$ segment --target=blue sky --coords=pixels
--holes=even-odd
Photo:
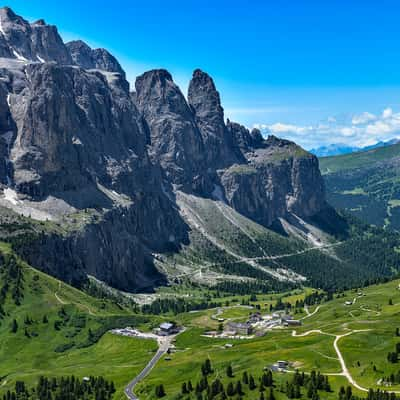
[[[275,133],[295,140],[307,148],[326,143],[370,144],[375,141],[389,139],[400,134],[400,29],[399,18],[400,4],[395,1],[346,0],[322,1],[301,0],[283,1],[232,1],[220,0],[187,1],[85,0],[54,1],[50,0],[9,0],[6,4],[28,20],[43,18],[49,23],[57,25],[65,41],[81,38],[94,47],[106,47],[120,60],[132,83],[136,76],[151,68],[167,68],[185,93],[192,71],[199,67],[212,75],[220,92],[227,117],[251,127],[257,125]]]

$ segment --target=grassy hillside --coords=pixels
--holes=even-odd
[[[201,336],[206,330],[217,328],[217,322],[210,317],[216,312],[208,311],[177,316],[188,329],[177,338],[175,352],[160,361],[150,375],[137,387],[137,393],[143,398],[153,398],[156,385],[163,384],[167,395],[168,400],[180,395],[183,383],[190,380],[194,387],[201,378],[201,365],[208,357],[211,361],[213,371],[208,377],[209,384],[218,377],[226,388],[231,381],[236,384],[237,380],[241,380],[244,372],[253,375],[258,387],[263,371],[278,360],[286,360],[292,362],[299,371],[308,374],[313,370],[327,374],[333,392],[320,391],[320,399],[337,399],[340,387],[349,385],[348,379],[340,374],[342,369],[333,344],[338,335],[347,335],[340,338],[338,345],[350,374],[361,387],[386,389],[376,383],[383,377],[399,373],[400,363],[390,363],[387,359],[387,354],[392,351],[400,340],[394,332],[400,325],[398,317],[400,313],[400,292],[398,288],[400,281],[394,281],[389,283],[367,287],[359,295],[357,290],[343,293],[329,301],[323,301],[308,310],[314,314],[308,316],[299,308],[296,318],[304,317],[302,327],[277,329],[267,333],[264,337],[248,339],[214,339]],[[279,400],[287,399],[286,391],[286,382],[292,380],[293,374],[274,373],[275,389],[275,397]],[[237,321],[246,321],[251,310],[244,308],[229,308],[220,316]],[[258,296],[257,301],[251,302],[253,306],[259,305],[262,313],[268,313],[270,304],[276,304],[276,297]],[[258,399],[260,395],[258,388],[253,390],[243,383],[244,397],[250,399]],[[304,298],[304,294],[292,295],[284,295],[282,301],[294,304],[296,300]],[[227,377],[226,370],[230,364],[233,369],[233,378]],[[367,395],[353,386],[353,393],[363,396]],[[306,399],[307,388],[301,388],[301,398]],[[400,390],[400,385],[395,383],[389,390]],[[226,343],[232,344],[233,348],[225,348]],[[353,305],[345,305],[345,301],[352,301]],[[195,398],[194,393],[184,397]],[[293,328],[297,334],[302,336],[293,336]]]
[[[334,207],[345,210],[369,223],[379,226],[389,227],[393,229],[400,229],[400,168],[400,144],[398,144],[363,152],[339,156],[320,158],[320,167],[325,179],[328,200]]]
[[[320,157],[320,170],[323,175],[335,173],[341,171],[347,170],[367,167],[379,162],[385,162],[389,160],[400,156],[400,144],[394,144],[394,145],[377,148],[368,151],[358,152],[342,155],[326,157]]]
[[[177,337],[175,351],[160,360],[153,371],[136,389],[141,398],[155,399],[155,386],[164,384],[167,399],[178,398],[183,382],[191,380],[195,385],[201,375],[200,368],[205,359],[211,358],[213,371],[208,378],[210,383],[217,375],[224,385],[241,378],[244,371],[254,376],[257,386],[264,369],[279,359],[290,360],[301,371],[319,370],[325,374],[337,374],[341,370],[333,345],[335,337],[355,329],[371,329],[341,339],[340,346],[350,371],[359,384],[378,388],[376,381],[400,370],[400,364],[389,363],[386,356],[400,339],[395,336],[400,306],[399,280],[369,287],[362,291],[367,295],[360,298],[351,306],[345,306],[344,302],[358,297],[357,290],[343,293],[328,302],[325,296],[315,296],[306,314],[302,301],[316,291],[309,288],[301,288],[284,293],[245,295],[181,285],[166,289],[174,299],[177,294],[194,299],[206,298],[225,307],[219,317],[234,321],[245,321],[252,311],[249,306],[259,308],[262,313],[269,313],[271,307],[290,307],[296,318],[305,318],[303,326],[296,328],[299,334],[318,329],[323,332],[294,338],[291,329],[280,329],[269,332],[266,336],[243,340],[212,339],[201,336],[206,330],[219,328],[214,309],[175,313],[171,309],[159,317],[133,312],[110,300],[94,298],[30,267],[13,254],[9,245],[0,242],[0,305],[0,358],[0,395],[13,388],[16,382],[22,379],[30,388],[36,384],[40,376],[59,377],[73,374],[79,378],[87,376],[102,376],[115,383],[117,391],[114,399],[124,399],[123,388],[139,372],[157,350],[154,341],[120,337],[105,332],[114,327],[134,326],[146,332],[161,321],[173,319],[188,329]],[[329,375],[332,392],[320,391],[320,398],[336,400],[339,387],[348,384],[345,376]],[[292,375],[274,373],[275,397],[279,400],[287,399],[287,395],[280,391]],[[259,399],[259,390],[250,391],[244,384],[245,398]],[[225,371],[228,365],[233,366],[234,378],[228,378]],[[233,343],[233,348],[224,348],[226,342]],[[302,398],[305,398],[305,388],[301,388]],[[194,393],[186,396],[194,399]]]
[[[29,385],[35,385],[40,375],[53,377],[57,376],[74,375],[80,378],[87,376],[103,376],[115,383],[117,390],[116,399],[124,398],[122,392],[125,385],[148,361],[157,347],[153,341],[140,341],[114,336],[104,332],[113,327],[132,325],[149,327],[150,317],[135,315],[109,301],[96,299],[30,267],[13,255],[8,245],[2,243],[0,247],[1,254],[0,271],[1,300],[0,333],[0,394],[14,387],[16,380],[23,380]]]

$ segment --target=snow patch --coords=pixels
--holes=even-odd
[[[4,191],[4,199],[8,201],[14,205],[16,205],[21,202],[18,200],[18,196],[16,191],[10,188],[5,188]]]
[[[79,138],[75,136],[73,136],[72,141],[73,144],[78,145],[83,145],[83,144]]]
[[[2,22],[0,17],[0,32],[4,35],[2,36],[6,36],[6,34],[2,26]]]
[[[10,106],[11,101],[10,103],[11,95],[10,92],[7,96],[7,103],[10,108]]]
[[[45,60],[38,55],[36,56],[38,60],[42,63],[45,63]]]
[[[29,61],[26,58],[21,55],[14,49],[12,49],[12,51],[14,55],[18,60],[23,61]]]

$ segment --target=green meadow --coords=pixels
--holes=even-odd
[[[108,332],[111,328],[131,326],[147,331],[163,320],[173,320],[186,327],[186,331],[177,336],[172,352],[160,360],[148,376],[136,386],[135,392],[143,399],[155,399],[155,386],[164,384],[167,399],[180,398],[182,383],[190,381],[195,385],[201,377],[201,365],[208,357],[211,361],[213,369],[209,382],[218,377],[224,385],[242,378],[243,371],[253,375],[257,384],[264,370],[279,360],[290,361],[292,374],[274,372],[275,396],[278,400],[288,398],[279,390],[291,379],[296,369],[307,374],[314,370],[328,375],[333,392],[320,394],[323,399],[336,399],[339,387],[349,385],[346,377],[340,376],[341,366],[334,345],[335,335],[342,335],[357,330],[363,330],[341,338],[338,345],[350,373],[357,383],[364,387],[380,388],[377,382],[383,377],[400,371],[400,363],[389,363],[387,353],[393,351],[400,338],[395,336],[395,329],[400,326],[400,299],[399,280],[337,294],[333,300],[309,307],[310,316],[299,308],[295,318],[304,318],[302,326],[296,327],[296,334],[306,336],[293,336],[293,328],[281,328],[268,331],[265,336],[246,339],[216,339],[202,336],[208,330],[218,328],[219,322],[215,320],[216,309],[158,316],[136,314],[111,300],[94,298],[31,267],[17,259],[23,273],[23,294],[20,304],[16,305],[9,292],[4,303],[4,314],[0,321],[0,395],[13,387],[18,379],[34,386],[41,375],[52,376],[73,375],[79,377],[103,375],[106,379],[113,380],[117,389],[116,400],[124,399],[124,386],[139,373],[157,351],[156,341],[116,336]],[[234,321],[246,321],[250,313],[258,307],[263,315],[280,300],[293,305],[312,292],[311,287],[280,294],[264,294],[250,300],[249,296],[214,296],[212,300],[225,305],[218,317]],[[259,392],[245,389],[245,398],[259,399]],[[0,251],[6,258],[12,255],[10,248],[2,243]],[[228,365],[233,367],[234,378],[228,378],[225,373]],[[18,326],[15,332],[12,328],[14,318]],[[353,387],[353,393],[363,394]],[[400,386],[392,386],[396,390],[400,390]],[[174,293],[172,288],[164,291]],[[306,334],[311,330],[320,332]],[[197,289],[200,298],[202,289]],[[354,304],[345,305],[346,300]],[[228,343],[233,346],[226,349]]]

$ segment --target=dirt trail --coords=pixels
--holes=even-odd
[[[311,317],[316,314],[319,310],[321,306],[320,305],[316,307],[316,309],[311,313],[309,312],[307,304],[306,306],[305,304],[304,309],[307,315],[299,319],[302,320],[303,320]]]
[[[352,330],[344,334],[336,335],[324,332],[321,330],[317,329],[315,330],[311,330],[298,335],[295,330],[291,332],[293,337],[303,337],[313,333],[326,335],[335,337],[333,345],[339,361],[341,366],[342,371],[338,373],[327,373],[324,375],[335,376],[343,376],[347,379],[350,384],[359,390],[368,393],[369,389],[358,384],[352,376],[349,371],[346,365],[345,361],[341,352],[338,345],[339,341],[343,338],[351,335],[355,333],[364,332],[370,331],[371,329]],[[392,393],[399,394],[400,391],[391,391],[385,389],[388,393]]]
[[[93,313],[93,312],[89,306],[76,302],[71,301],[67,302],[61,299],[56,291],[55,293],[54,291],[54,295],[58,302],[63,305],[71,304],[75,304],[76,306],[85,308],[88,312],[90,315],[94,316],[97,314]],[[59,282],[58,289],[59,290],[61,290],[61,282]]]

